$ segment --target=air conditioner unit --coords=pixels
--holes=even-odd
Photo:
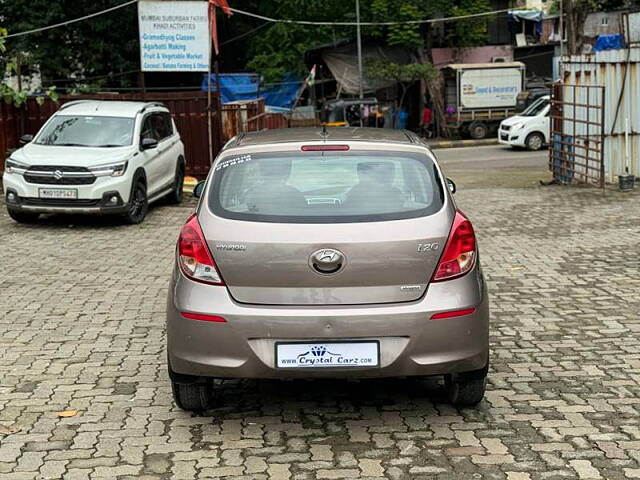
[[[510,60],[510,58],[506,56],[495,56],[491,58],[491,62],[494,63],[500,63],[509,62]]]

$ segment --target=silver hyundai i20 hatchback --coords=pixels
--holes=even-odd
[[[358,128],[286,129],[242,135],[231,140],[219,154],[208,177],[194,192],[200,199],[197,209],[181,229],[176,251],[176,263],[170,285],[167,310],[167,339],[169,372],[177,405],[186,410],[201,410],[211,406],[213,379],[244,378],[394,377],[444,375],[449,400],[456,405],[476,405],[484,396],[489,354],[489,305],[472,223],[456,208],[452,195],[455,185],[445,178],[433,154],[418,136],[406,131]]]

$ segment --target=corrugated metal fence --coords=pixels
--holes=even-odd
[[[573,85],[594,86],[604,87],[602,98],[603,106],[604,139],[603,150],[606,182],[616,182],[618,175],[625,175],[627,164],[631,175],[640,176],[640,101],[640,48],[633,47],[629,49],[604,51],[589,55],[572,56],[564,62],[564,77],[562,81],[566,94],[570,96]],[[576,110],[576,114],[586,116],[587,109]],[[588,110],[590,114],[596,114],[595,111]],[[585,117],[584,120],[594,120]]]

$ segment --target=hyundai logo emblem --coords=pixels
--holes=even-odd
[[[318,273],[327,274],[337,273],[345,264],[345,258],[343,253],[338,250],[329,248],[325,248],[316,251],[311,254],[309,262],[310,266]]]

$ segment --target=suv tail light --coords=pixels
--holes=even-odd
[[[472,269],[475,263],[476,251],[476,241],[474,231],[471,223],[460,211],[456,211],[456,213],[448,240],[432,281],[440,281],[452,279],[463,275]]]
[[[193,280],[207,284],[224,285],[211,254],[206,244],[197,216],[194,213],[187,221],[181,230],[177,245],[177,253],[179,265],[184,275]]]

